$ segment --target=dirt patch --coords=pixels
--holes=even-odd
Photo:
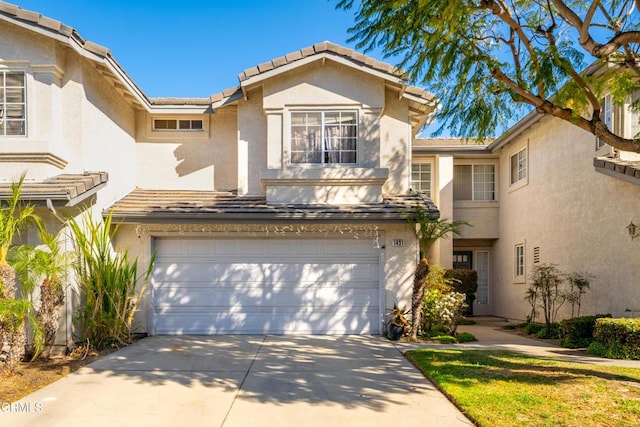
[[[84,352],[81,349],[68,356],[54,356],[48,359],[41,359],[31,362],[22,362],[19,366],[15,374],[11,376],[2,376],[0,373],[0,403],[7,403],[14,402],[35,391],[66,376],[84,366],[109,353],[116,351],[111,349],[99,352],[95,351]]]

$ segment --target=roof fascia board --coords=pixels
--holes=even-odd
[[[62,34],[53,32],[53,30],[49,30],[36,25],[32,23],[22,21],[22,20],[5,15],[0,13],[0,19],[27,30],[35,32],[46,37],[52,38],[58,41],[63,42],[68,42],[70,37]]]
[[[412,152],[418,154],[466,154],[464,155],[471,154],[483,155],[492,154],[492,152],[487,146],[479,147],[473,147],[464,146],[460,147],[412,147]]]
[[[489,145],[488,148],[491,152],[495,152],[502,148],[532,126],[542,119],[545,116],[534,110],[527,115]]]
[[[191,114],[208,114],[212,111],[210,105],[200,106],[189,106],[171,105],[167,105],[157,106],[152,104],[149,109],[150,114]]]
[[[359,70],[399,85],[405,85],[406,83],[403,79],[371,68],[365,64],[360,65],[351,60],[326,52],[321,52],[272,69],[243,80],[240,84],[243,89],[246,87],[256,84],[273,77],[286,72],[322,59],[328,59],[354,69]]]

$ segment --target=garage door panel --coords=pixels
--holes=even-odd
[[[155,264],[154,275],[158,281],[195,281],[216,283],[234,281],[238,282],[255,281],[267,283],[274,283],[284,281],[314,282],[377,281],[379,274],[379,267],[374,264],[315,264],[301,263],[279,264],[239,263],[220,262],[215,264],[186,262],[182,263],[167,263],[160,262]]]
[[[357,313],[345,312],[322,312],[318,310],[300,313],[299,308],[293,307],[289,310],[281,307],[278,311],[258,312],[254,311],[234,313],[227,310],[220,312],[193,312],[177,311],[164,313],[156,324],[156,332],[160,334],[254,334],[341,334],[348,333],[355,334],[370,333],[375,327],[377,316],[377,309]],[[185,314],[189,319],[189,324],[184,324]]]
[[[191,288],[178,287],[158,289],[155,296],[155,308],[163,308],[197,306],[233,306],[237,304],[251,308],[287,306],[307,306],[322,308],[338,305],[347,307],[362,306],[378,306],[379,302],[378,293],[371,292],[370,288],[350,289],[346,290],[334,287],[315,288],[302,291],[296,288],[279,286],[275,289],[265,289],[257,286],[234,289],[225,288],[219,289],[214,289],[206,287]]]
[[[379,257],[370,240],[364,242],[351,239],[224,239],[198,238],[161,238],[156,240],[157,257],[152,278],[154,301],[154,333],[200,333],[204,334],[225,333],[379,333]]]

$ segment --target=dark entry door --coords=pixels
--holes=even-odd
[[[472,269],[473,264],[472,261],[472,251],[453,251],[453,269]]]

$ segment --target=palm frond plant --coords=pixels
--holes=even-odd
[[[95,221],[89,213],[82,217],[82,223],[72,219],[69,224],[72,232],[72,238],[78,257],[73,266],[78,284],[84,299],[83,305],[78,314],[78,319],[83,322],[84,338],[98,348],[109,346],[122,346],[131,342],[133,334],[133,323],[134,315],[146,290],[154,261],[155,255],[151,259],[146,271],[141,274],[138,273],[138,258],[131,260],[127,251],[117,253],[111,244],[119,226],[112,224],[111,214],[101,222]],[[142,284],[136,292],[138,283]]]
[[[37,221],[34,211],[35,207],[30,204],[26,204],[21,201],[21,191],[25,178],[24,173],[17,182],[13,182],[11,186],[11,195],[7,201],[0,201],[0,302],[2,302],[2,320],[0,324],[0,341],[7,340],[10,346],[9,354],[2,368],[4,372],[12,373],[15,369],[25,353],[26,329],[24,319],[28,311],[23,309],[28,305],[29,300],[17,300],[18,288],[15,270],[8,262],[8,253],[21,231],[31,223]],[[15,310],[12,314],[10,310]]]
[[[42,245],[34,248],[23,244],[12,253],[12,264],[17,273],[23,288],[30,294],[38,287],[40,292],[39,305],[36,312],[36,316],[44,331],[44,348],[47,356],[55,342],[59,327],[60,309],[65,304],[65,280],[73,258],[73,252],[66,252],[62,246],[58,235],[47,232],[45,228],[38,223],[38,229]]]
[[[420,259],[414,277],[411,308],[411,326],[409,335],[412,340],[417,340],[419,330],[421,323],[422,309],[421,309],[427,284],[427,277],[429,273],[429,266],[426,258],[429,251],[434,244],[440,239],[448,237],[451,234],[460,235],[460,228],[464,225],[471,226],[467,221],[451,221],[440,218],[432,218],[428,211],[419,206],[415,206],[414,211],[404,211],[400,214],[413,226],[416,237],[419,243],[420,253]]]

